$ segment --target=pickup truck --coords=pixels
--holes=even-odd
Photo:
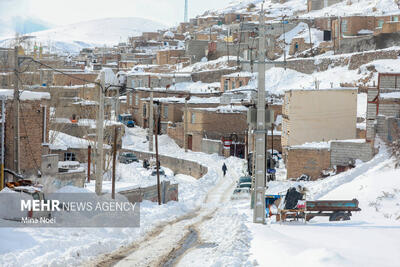
[[[135,126],[135,122],[134,121],[131,114],[122,114],[118,116],[118,121],[122,123],[128,127],[131,128]]]
[[[125,164],[129,164],[133,162],[138,162],[138,158],[137,157],[134,153],[130,152],[124,152],[120,154],[119,158],[119,162]]]

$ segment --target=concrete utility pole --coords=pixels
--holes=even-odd
[[[158,135],[160,119],[160,112],[159,107],[160,109],[160,103],[157,104],[157,108],[156,117],[157,117],[156,122],[155,144],[156,146],[156,165],[157,183],[157,188],[158,204],[161,205],[161,196],[160,177],[160,163],[159,156]]]
[[[1,191],[4,187],[5,186],[4,173],[5,147],[5,143],[4,145],[5,139],[5,105],[6,99],[7,98],[4,97],[0,98],[1,104],[1,141],[0,139],[1,145],[1,157],[0,176],[0,189]]]
[[[259,62],[262,64],[258,64],[258,88],[257,111],[256,139],[255,172],[255,204],[253,214],[253,223],[265,223],[265,176],[266,168],[265,159],[266,155],[265,151],[266,145],[266,138],[265,107],[266,103],[265,98],[266,98],[265,83],[265,65],[264,63],[266,59],[265,54],[265,32],[264,11],[263,4],[261,8],[260,21],[259,58]]]
[[[103,70],[100,75],[101,79],[99,89],[99,111],[97,121],[97,149],[96,172],[96,176],[95,191],[98,196],[102,193],[103,167],[103,153],[104,131],[104,103],[105,73]]]
[[[154,104],[153,97],[153,93],[151,90],[150,95],[149,113],[149,120],[148,118],[149,124],[149,128],[148,126],[149,132],[149,151],[152,152],[153,152],[153,142],[154,124]]]
[[[18,51],[18,46],[15,46],[14,55],[14,67],[15,65],[14,72],[14,98],[13,102],[14,108],[14,159],[14,168],[17,173],[20,173],[20,162],[19,158],[20,156],[20,142],[19,117],[20,105],[19,100],[20,102],[19,85],[19,76],[18,78],[19,72]]]
[[[116,166],[117,148],[118,128],[118,126],[115,126],[114,130],[114,134],[113,151],[113,159],[112,176],[112,199],[115,199],[115,192],[116,174]]]

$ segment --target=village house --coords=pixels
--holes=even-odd
[[[169,97],[154,98],[153,100],[157,108],[154,108],[154,114],[158,114],[160,111],[160,132],[164,134],[168,131],[169,128],[179,128],[183,131],[183,126],[181,123],[183,122],[185,103],[185,97],[177,97],[173,96]],[[204,108],[215,107],[219,106],[220,102],[220,97],[200,97],[192,96],[187,102],[188,108]],[[150,98],[142,98],[139,104],[139,116],[144,120],[137,123],[144,125],[148,127],[148,118],[150,106]],[[159,111],[156,111],[158,107]]]
[[[365,139],[357,139],[356,131],[357,113],[357,90],[353,89],[328,89],[324,90],[291,90],[286,92],[284,101],[283,112],[282,140],[283,156],[287,169],[287,179],[297,178],[304,174],[313,180],[327,176],[329,171],[339,173],[354,165],[356,158],[366,162],[371,159],[375,152],[372,144]]]
[[[221,87],[220,87],[222,92],[225,92],[248,85],[249,81],[252,79],[253,75],[250,73],[242,72],[238,72],[240,73],[234,73],[226,75],[221,76]]]
[[[332,5],[342,2],[344,1],[342,0],[307,0],[307,12],[310,12],[316,10],[320,10]]]
[[[147,41],[157,41],[161,38],[161,34],[158,32],[143,32],[142,35],[141,39]]]
[[[339,139],[354,139],[356,135],[357,103],[357,90],[353,89],[328,89],[324,90],[290,90],[285,92],[283,108],[282,147],[289,147],[295,145],[301,145],[308,142],[318,142]]]
[[[49,133],[49,124],[50,112],[49,108],[50,94],[44,92],[20,91],[19,131],[19,167],[20,171],[18,171],[14,161],[16,159],[15,154],[15,144],[14,140],[15,134],[15,117],[16,115],[13,103],[13,98],[14,90],[8,89],[0,89],[0,95],[5,101],[5,168],[16,171],[26,176],[37,175],[40,170],[42,155],[46,153]]]
[[[157,51],[157,55],[156,57],[158,66],[159,65],[172,64],[172,65],[185,62],[186,62],[188,66],[190,60],[189,58],[185,56],[185,50],[181,49],[166,49],[168,50],[163,50]]]
[[[127,91],[127,105],[126,112],[131,114],[137,125],[147,129],[148,126],[148,114],[149,107],[148,100],[150,96],[150,91],[146,88],[142,88],[134,91]],[[180,107],[184,98],[188,96],[188,91],[178,90],[170,90],[162,88],[154,88],[153,98],[166,98],[171,100],[173,98],[178,98],[179,103],[175,103],[174,107],[170,109],[171,114],[175,114],[178,109],[180,113]],[[211,100],[215,102],[218,101],[214,98],[220,96],[219,89],[214,92],[194,92],[190,94],[194,99],[199,98],[213,98]],[[171,122],[178,122],[183,120],[178,116],[172,115],[174,116],[169,118]],[[205,99],[203,102],[204,103],[208,102]],[[197,102],[201,102],[198,99]],[[170,103],[171,105],[174,103]]]
[[[40,84],[45,86],[49,85],[60,86],[65,86],[82,85],[92,83],[94,83],[99,73],[91,72],[86,72],[79,69],[59,69],[57,70],[65,73],[54,72],[56,71],[49,69],[40,69]]]
[[[81,138],[69,135],[65,133],[56,131],[50,131],[50,138],[49,153],[58,155],[60,161],[73,161],[81,163],[88,163],[88,149],[90,145],[92,149],[91,157],[94,162],[95,154],[96,142]],[[111,153],[111,146],[107,144],[104,144],[104,149],[106,154]]]
[[[217,151],[221,145],[221,140],[232,140],[233,143],[229,144],[229,149],[227,149],[222,153],[226,156],[230,156],[233,151],[234,156],[244,157],[245,151],[245,137],[247,129],[247,108],[240,106],[230,106],[220,106],[216,108],[193,108],[189,109],[187,119],[188,131],[187,146],[189,150],[196,151],[202,151],[208,153]],[[232,151],[231,150],[231,146],[236,148]]]
[[[366,122],[367,140],[373,141],[375,138],[376,133],[385,141],[391,142],[394,140],[398,139],[400,132],[400,73],[379,73],[378,78],[378,88],[370,88],[368,91],[367,118]]]
[[[172,86],[177,83],[192,82],[192,78],[190,73],[156,73],[140,72],[128,74],[127,79],[127,86],[133,88],[168,88]]]

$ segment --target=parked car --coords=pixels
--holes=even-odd
[[[245,183],[251,183],[252,181],[252,180],[251,176],[243,176],[239,178],[238,183],[238,184]]]
[[[138,158],[137,157],[134,153],[130,152],[124,152],[120,154],[119,158],[119,162],[125,164],[129,164],[133,162],[138,162]]]
[[[235,189],[233,193],[234,194],[245,193],[249,193],[251,188],[252,183],[250,182],[243,182],[239,184],[238,185]]]
[[[157,175],[157,171],[155,167],[152,171],[151,176],[156,176]],[[161,167],[159,170],[160,177],[161,175],[164,176],[165,176],[165,172]]]

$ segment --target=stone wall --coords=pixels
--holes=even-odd
[[[306,149],[289,149],[286,151],[287,159],[286,157],[287,175],[287,179],[296,178],[300,177],[303,174],[309,175],[311,180],[315,180],[321,177],[321,172],[330,168],[330,153],[329,149]]]
[[[231,68],[227,69],[220,69],[216,70],[204,71],[192,73],[192,81],[195,82],[202,81],[200,82],[207,83],[221,82],[221,77],[224,75],[230,74],[239,71],[235,68]]]
[[[375,151],[372,143],[360,142],[355,142],[350,140],[348,141],[331,141],[331,166],[348,166],[350,162],[359,159],[365,162],[370,160],[374,157]]]
[[[158,193],[157,184],[151,187],[131,189],[132,190],[119,191],[118,193],[126,197],[131,203],[141,202],[144,200],[148,200],[154,202],[158,202]],[[170,201],[178,201],[178,184],[173,184],[171,185],[169,181],[163,181],[160,186],[161,202],[165,204]]]
[[[191,176],[198,179],[200,178],[208,172],[208,168],[196,162],[183,159],[176,158],[163,155],[160,155],[160,164],[165,167],[170,169],[176,174],[182,174]],[[140,160],[155,158],[155,153],[139,151],[129,150],[135,153]]]
[[[340,41],[340,46],[339,53],[351,53],[363,51],[369,51],[388,48],[390,47],[397,46],[400,40],[400,32],[394,33],[382,33],[378,35],[373,35],[356,37],[352,38],[345,38]]]
[[[398,56],[400,50],[384,50],[380,51],[375,51],[363,52],[351,55],[346,55],[313,59],[308,58],[288,60],[286,66],[286,68],[292,69],[302,73],[311,74],[316,71],[320,72],[325,71],[332,67],[348,66],[350,70],[358,69],[362,65],[366,64],[372,61],[380,59],[397,59],[397,54]],[[277,65],[274,67],[282,67],[282,65]]]
[[[208,41],[198,40],[190,40],[186,42],[186,51],[185,55],[189,57],[190,57],[191,62],[192,64],[198,62],[204,57],[206,56],[206,51],[208,47]]]

